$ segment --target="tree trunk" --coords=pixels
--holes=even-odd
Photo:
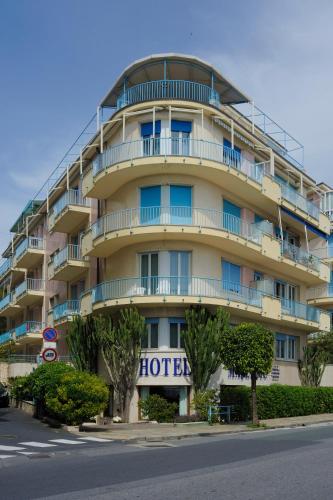
[[[252,413],[252,422],[254,425],[258,425],[259,423],[258,415],[257,410],[257,400],[256,387],[257,377],[256,373],[252,373],[251,376],[251,393]]]

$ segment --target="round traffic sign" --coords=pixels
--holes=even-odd
[[[56,349],[52,348],[46,348],[42,353],[42,357],[45,362],[52,362],[56,360],[57,358],[57,353]]]
[[[57,339],[57,332],[54,328],[50,327],[48,327],[43,330],[43,339],[46,341],[51,342],[55,342]]]

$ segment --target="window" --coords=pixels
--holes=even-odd
[[[180,318],[169,318],[169,322],[170,342],[170,348],[184,348],[184,341],[182,333],[186,330],[186,324],[184,319]]]
[[[171,221],[172,224],[191,224],[192,220],[192,190],[191,186],[177,185],[170,185],[170,199]]]
[[[254,271],[254,281],[259,281],[263,280],[264,275],[263,274],[263,273],[256,271]]]
[[[181,155],[188,156],[190,153],[190,136],[192,129],[192,123],[188,121],[171,120],[171,132],[172,144],[171,151],[173,155]]]
[[[146,253],[140,255],[140,264],[141,282],[141,286],[144,290],[142,292],[149,295],[156,293],[158,286],[158,253]]]
[[[161,206],[161,186],[157,185],[158,186],[149,186],[140,188],[140,224],[160,224]]]
[[[190,279],[190,257],[191,253],[184,251],[170,251],[170,291],[172,295],[187,295],[189,291]]]
[[[298,349],[298,337],[277,333],[275,336],[275,354],[277,359],[287,360],[291,361],[295,361],[297,359]]]
[[[155,122],[155,135],[154,132],[153,122],[141,123],[141,134],[143,142],[143,156],[160,155],[160,143],[161,121],[159,120]]]
[[[157,349],[159,344],[158,340],[159,332],[158,333],[159,327],[159,320],[156,318],[147,318],[146,321],[147,328],[145,336],[141,339],[141,346],[144,350],[146,348]]]
[[[225,199],[223,201],[223,228],[236,234],[240,234],[241,230],[241,209],[240,207]]]
[[[222,277],[223,289],[234,292],[240,293],[241,289],[241,270],[240,266],[234,264],[228,261],[222,260]]]
[[[233,149],[231,143],[228,139],[224,138],[223,143],[224,155],[227,163],[231,162],[232,165],[238,169],[240,169],[241,165],[241,149],[238,147],[234,145]]]

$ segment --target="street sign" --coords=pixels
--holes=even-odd
[[[52,362],[56,360],[57,358],[57,353],[56,349],[52,348],[46,348],[42,353],[42,357],[45,362]]]
[[[57,339],[57,332],[54,328],[48,327],[43,330],[43,339],[46,341],[51,342],[55,342]]]

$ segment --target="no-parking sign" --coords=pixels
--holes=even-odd
[[[43,330],[43,337],[44,341],[49,342],[55,342],[57,339],[57,332],[54,328],[50,327],[48,327]]]

